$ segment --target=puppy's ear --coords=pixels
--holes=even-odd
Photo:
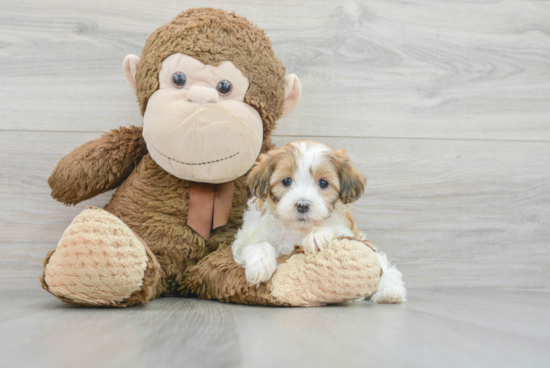
[[[273,172],[275,168],[275,162],[274,155],[269,153],[265,154],[261,154],[258,160],[248,174],[247,183],[253,195],[261,200],[265,200],[270,192],[270,179]]]
[[[351,162],[345,150],[341,150],[336,152],[337,161],[336,162],[340,183],[340,190],[339,197],[344,204],[348,204],[356,201],[363,195],[366,183],[366,179],[356,167]]]

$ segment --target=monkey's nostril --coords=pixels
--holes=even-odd
[[[307,202],[298,202],[296,205],[297,210],[301,213],[305,213],[309,211],[309,203]]]

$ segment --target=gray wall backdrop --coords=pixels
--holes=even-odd
[[[87,205],[103,206],[111,194],[107,193],[70,209],[51,199],[46,181],[55,164],[73,148],[117,126],[142,125],[136,99],[122,74],[121,63],[127,53],[139,54],[149,33],[184,9],[206,5],[237,11],[265,29],[289,72],[299,75],[303,88],[302,102],[292,115],[280,121],[275,140],[278,144],[309,137],[346,150],[368,178],[367,194],[355,205],[357,221],[374,243],[387,252],[403,271],[409,288],[494,287],[503,288],[550,288],[550,1],[471,1],[380,0],[358,1],[151,1],[1,0],[0,5],[0,285],[5,288],[37,287],[43,256],[53,248],[71,219]]]

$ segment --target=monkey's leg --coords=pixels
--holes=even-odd
[[[234,262],[230,247],[224,247],[206,257],[195,266],[187,270],[181,287],[184,295],[196,295],[202,298],[247,304],[286,306],[316,306],[353,300],[369,295],[376,289],[380,276],[380,267],[374,250],[362,242],[344,238],[335,240],[328,248],[314,254],[306,254],[300,249],[296,249],[290,255],[279,258],[279,265],[271,280],[257,287],[248,285],[243,268]]]
[[[161,273],[160,266],[144,241],[137,236],[132,230],[117,217],[104,210],[97,208],[89,207],[76,217],[64,233],[56,248],[48,254],[44,262],[45,267],[41,280],[43,288],[65,302],[87,306],[100,306],[123,307],[145,303],[156,295],[155,289]]]

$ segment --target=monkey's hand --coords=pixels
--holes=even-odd
[[[86,143],[72,151],[59,162],[47,182],[52,190],[51,196],[55,199],[66,204],[75,204],[117,187],[127,178],[147,152],[146,145],[142,138],[142,128],[133,126],[128,128],[124,127],[116,129],[104,134],[99,138]]]

